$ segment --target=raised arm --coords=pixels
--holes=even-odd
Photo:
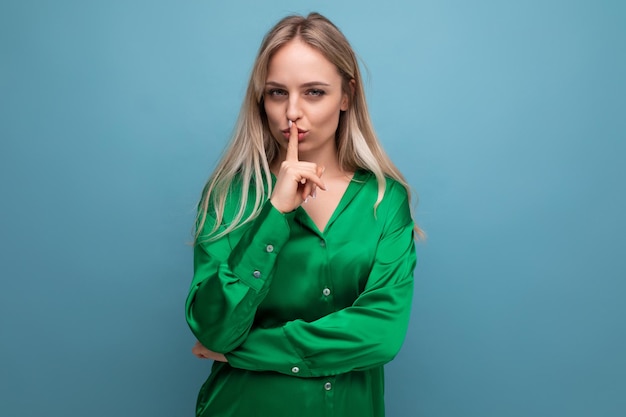
[[[321,179],[323,169],[315,164],[298,160],[298,128],[293,122],[286,158],[281,166],[271,198],[265,204],[260,214],[250,226],[245,226],[244,232],[238,231],[214,241],[207,240],[194,246],[194,276],[186,305],[186,316],[188,324],[200,343],[210,350],[219,353],[231,351],[241,344],[248,334],[258,307],[263,300],[271,284],[276,258],[289,238],[289,218],[294,215],[294,211],[317,187],[326,188]],[[215,222],[208,221],[209,227]]]

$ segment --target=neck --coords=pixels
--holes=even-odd
[[[318,155],[300,154],[300,161],[312,162],[318,165],[324,167],[324,174],[326,177],[338,175],[342,173],[343,171],[338,159],[337,153],[333,152],[332,154],[322,155]]]

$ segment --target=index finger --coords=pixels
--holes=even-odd
[[[298,129],[295,122],[291,122],[289,140],[287,149],[286,160],[294,161],[298,161]]]

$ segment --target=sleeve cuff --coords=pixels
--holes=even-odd
[[[312,373],[308,366],[289,341],[282,327],[274,328],[261,328],[251,331],[248,336],[245,343],[241,345],[234,351],[224,354],[232,367],[254,371],[273,371],[296,377],[311,377]],[[248,349],[247,346],[252,346],[254,350]]]
[[[257,292],[261,291],[271,274],[278,254],[289,238],[290,230],[288,220],[292,213],[282,214],[268,200],[251,226],[244,234],[233,250],[228,262],[230,268],[239,279]]]

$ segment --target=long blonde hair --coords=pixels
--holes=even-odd
[[[378,181],[378,196],[373,209],[382,201],[386,186],[385,176],[395,179],[405,187],[410,197],[410,188],[403,176],[383,150],[374,131],[368,112],[362,78],[355,53],[346,38],[334,24],[318,13],[311,13],[306,17],[295,15],[284,17],[265,36],[258,52],[232,139],[224,154],[204,188],[199,207],[196,225],[196,242],[201,235],[211,235],[210,239],[217,239],[255,218],[272,191],[272,180],[270,167],[279,153],[278,143],[271,135],[265,113],[263,99],[268,66],[270,59],[279,48],[296,38],[319,51],[336,66],[343,80],[342,85],[343,91],[350,97],[348,109],[340,115],[336,138],[339,163],[343,170],[353,171],[359,168],[371,171]],[[231,191],[231,184],[236,180],[241,183],[238,210],[232,219],[224,219],[224,211],[228,195]],[[215,221],[209,234],[203,230],[209,210]],[[253,203],[247,200],[251,186],[255,190]]]

